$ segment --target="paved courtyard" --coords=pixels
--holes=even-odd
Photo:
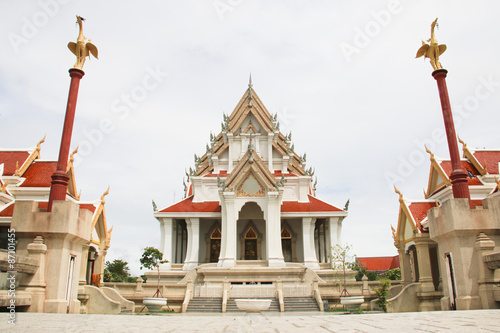
[[[461,332],[500,332],[500,310],[475,310],[473,311],[457,311],[412,313],[343,315],[331,313],[301,313],[226,314],[177,314],[155,315],[71,315],[28,313],[18,313],[15,325],[8,324],[8,313],[0,313],[0,332],[148,332],[299,332]]]

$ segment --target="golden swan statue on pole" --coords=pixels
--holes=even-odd
[[[76,63],[74,64],[73,68],[82,69],[85,62],[85,58],[91,54],[98,59],[98,51],[96,45],[92,44],[90,39],[86,42],[87,38],[83,34],[82,23],[85,19],[82,17],[77,15],[77,22],[79,26],[79,34],[76,43],[72,42],[68,42],[68,47],[72,53],[76,55],[77,59]]]
[[[422,45],[417,52],[416,58],[424,56],[424,58],[429,58],[432,66],[434,70],[441,69],[443,68],[439,60],[439,56],[447,50],[447,46],[444,44],[439,45],[435,36],[434,30],[436,26],[438,26],[437,22],[437,18],[431,23],[431,38],[426,41],[430,42],[430,45],[422,41]]]

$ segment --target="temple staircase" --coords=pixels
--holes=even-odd
[[[187,312],[222,312],[222,298],[212,297],[194,297],[189,303],[187,308]]]
[[[318,304],[314,298],[310,297],[284,297],[284,304],[285,312],[303,312],[316,311],[320,311]]]
[[[245,312],[241,310],[237,307],[237,306],[234,299],[229,299],[227,303],[226,311],[229,312]],[[271,305],[267,311],[275,312],[279,312],[280,311],[278,299],[272,299]]]

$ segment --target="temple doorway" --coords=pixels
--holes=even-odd
[[[285,225],[282,229],[281,234],[282,250],[285,262],[291,262],[293,261],[292,248],[292,236],[290,232],[286,226]]]
[[[210,239],[210,262],[218,262],[218,259],[220,255],[221,239],[221,233],[219,229],[220,228],[215,228],[211,234]]]
[[[262,260],[266,257],[265,246],[265,220],[263,219],[264,213],[258,204],[254,202],[247,202],[242,208],[239,214],[239,218],[237,222],[237,230],[239,238],[239,243],[237,251],[237,257],[241,260]]]
[[[87,262],[86,280],[86,284],[89,285],[93,284],[93,279],[95,262],[97,257],[97,253],[94,247],[90,246],[88,253]]]
[[[257,236],[254,230],[250,227],[245,235],[245,255],[244,259],[247,260],[257,260]]]

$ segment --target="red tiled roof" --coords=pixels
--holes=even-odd
[[[80,204],[80,209],[86,209],[92,212],[93,213],[95,213],[96,209],[96,207],[92,204]]]
[[[416,223],[418,228],[421,232],[427,232],[422,229],[421,223],[427,216],[427,211],[432,208],[437,206],[435,202],[412,202],[408,207]]]
[[[0,217],[12,217],[14,208],[14,204],[12,204],[10,205],[1,211],[0,212]]]
[[[477,151],[473,152],[474,157],[478,160],[478,161],[484,168],[484,162],[486,162],[486,166],[488,174],[499,174],[500,151]]]
[[[23,165],[30,155],[29,151],[0,151],[0,164],[4,163],[4,175],[10,176],[14,175],[16,168],[16,163],[19,168]]]
[[[193,197],[195,196],[191,196],[179,202],[160,211],[161,212],[221,212],[221,207],[218,201],[208,201],[201,203],[193,203]]]
[[[318,199],[308,194],[309,202],[307,203],[302,203],[295,201],[283,201],[281,208],[281,212],[323,212],[340,211],[344,211],[336,207]]]
[[[35,161],[26,171],[23,176],[26,180],[22,183],[21,187],[51,187],[51,176],[55,171],[57,166],[57,162],[53,161]]]
[[[366,268],[367,271],[385,271],[396,268],[400,268],[399,255],[392,257],[358,257],[357,259],[361,266]]]
[[[296,201],[284,201],[281,207],[281,212],[321,212],[342,211],[341,209],[324,202],[314,197],[309,196],[310,203],[300,203]],[[158,212],[221,212],[221,207],[218,201],[209,201],[201,203],[193,203],[193,196],[191,196],[186,199],[164,209]]]
[[[477,176],[480,175],[480,174],[473,164],[467,161],[461,161],[461,166],[466,172],[470,171],[476,176],[473,178],[467,177],[469,186],[474,185],[483,185],[479,180]],[[441,167],[448,176],[448,178],[451,174],[452,170],[452,166],[451,161],[442,161],[440,164]]]

